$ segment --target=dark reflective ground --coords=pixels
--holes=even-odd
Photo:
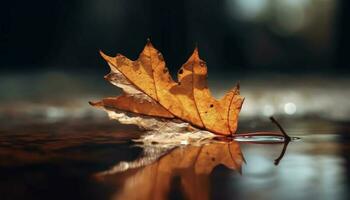
[[[261,77],[252,75],[235,77],[209,77],[210,86],[215,96],[220,96],[237,80],[241,80],[241,90],[246,99],[241,112],[238,133],[244,133],[258,131],[277,131],[277,127],[268,120],[268,115],[274,115],[291,136],[301,137],[300,141],[290,143],[279,165],[275,167],[274,162],[283,149],[283,144],[257,144],[244,142],[216,143],[204,146],[184,146],[166,151],[139,147],[130,140],[144,133],[135,126],[123,126],[114,121],[109,120],[103,111],[91,108],[87,102],[105,97],[118,95],[118,90],[101,79],[104,74],[86,74],[55,72],[49,71],[44,73],[18,74],[1,74],[0,96],[0,199],[151,199],[320,199],[350,199],[350,177],[350,141],[349,133],[350,99],[349,80],[345,77],[306,76],[285,76],[281,75]],[[152,156],[158,159],[146,165],[140,161]],[[127,166],[132,169],[123,171],[119,166]]]
[[[260,144],[237,142],[216,143],[202,146],[185,146],[173,149],[149,165],[124,171],[112,171],[122,161],[131,162],[143,157],[142,148],[136,146],[129,140],[137,137],[142,133],[136,127],[119,125],[113,121],[85,119],[56,122],[5,123],[0,126],[0,199],[311,199],[349,199],[349,156],[350,152],[348,124],[325,121],[320,119],[292,119],[283,121],[289,134],[300,137],[301,140],[289,144],[285,155],[278,166],[274,166],[274,161],[280,154],[284,144]],[[255,130],[277,130],[267,121],[254,121]],[[240,131],[245,132],[251,129],[253,121],[241,121]],[[322,130],[317,130],[318,124],[322,124]]]

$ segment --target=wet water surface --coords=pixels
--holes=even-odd
[[[305,75],[291,76],[281,75],[257,76],[253,77],[254,73],[247,75],[209,77],[210,89],[216,97],[221,97],[236,81],[241,80],[241,92],[246,99],[240,115],[238,133],[245,133],[259,131],[278,131],[277,127],[268,120],[268,116],[275,115],[289,135],[301,138],[286,145],[278,138],[254,138],[242,137],[231,140],[217,140],[204,144],[194,146],[186,145],[164,147],[158,144],[143,146],[131,141],[146,133],[135,126],[121,125],[114,121],[109,120],[103,111],[91,108],[86,102],[120,94],[116,88],[102,80],[103,74],[92,74],[77,72],[48,71],[39,73],[1,74],[0,95],[0,200],[35,199],[286,199],[349,199],[350,179],[350,146],[349,141],[350,91],[347,87],[350,83],[347,77],[315,76]]]
[[[307,120],[292,119],[283,121],[289,134],[301,138],[288,144],[280,143],[253,142],[244,138],[238,141],[216,141],[196,146],[186,145],[170,148],[160,147],[156,145],[144,147],[130,141],[144,133],[133,126],[120,125],[113,121],[85,119],[81,121],[41,122],[30,122],[17,124],[5,123],[0,126],[0,199],[311,199],[349,199],[349,149],[348,124],[311,119]],[[277,129],[267,121],[257,122],[247,121],[241,123],[240,132],[248,132],[252,130],[267,131]]]

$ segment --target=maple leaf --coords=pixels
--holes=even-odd
[[[239,84],[235,87],[219,100],[215,99],[211,94],[207,84],[207,68],[206,64],[199,56],[197,47],[190,57],[178,72],[178,82],[175,82],[170,75],[163,58],[162,54],[148,41],[142,52],[137,60],[133,61],[120,54],[115,57],[110,57],[101,52],[102,57],[106,60],[112,71],[104,77],[113,84],[123,89],[123,95],[116,97],[106,98],[91,105],[112,109],[125,111],[143,115],[171,119],[177,118],[201,129],[205,129],[217,134],[228,135],[235,133],[237,129],[238,115],[244,100],[239,94]]]
[[[114,166],[109,170],[96,174],[96,178],[101,181],[114,185],[115,184],[117,189],[117,193],[113,195],[113,199],[167,199],[174,177],[178,177],[186,199],[209,199],[210,187],[210,175],[216,166],[223,165],[230,169],[241,173],[241,169],[242,165],[245,161],[238,142],[233,141],[225,143],[212,143],[199,146],[187,146],[184,148],[176,148],[164,155],[154,162],[144,166],[142,165],[135,168],[126,168],[125,166],[132,166],[136,163],[130,162],[121,164]],[[144,163],[142,159],[137,162]]]

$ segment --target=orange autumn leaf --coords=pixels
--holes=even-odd
[[[242,165],[245,161],[238,142],[232,142],[223,143],[214,143],[198,146],[188,146],[181,148],[176,148],[160,158],[154,163],[139,168],[117,171],[122,168],[118,165],[114,166],[109,170],[96,174],[96,178],[100,181],[111,185],[115,185],[118,189],[111,199],[167,199],[172,186],[172,182],[175,177],[179,178],[185,199],[197,200],[205,200],[210,198],[210,175],[216,167],[221,165],[226,167],[231,170],[241,173],[241,169]]]
[[[121,96],[103,99],[102,101],[91,104],[93,105],[130,112],[138,114],[166,118],[177,118],[189,123],[193,126],[213,132],[217,134],[228,135],[235,133],[237,129],[238,115],[240,111],[244,98],[239,95],[239,87],[238,85],[228,92],[219,101],[212,96],[207,84],[207,68],[206,64],[199,56],[197,47],[190,57],[178,72],[178,82],[175,82],[170,75],[162,55],[158,50],[154,48],[149,40],[137,60],[133,61],[119,54],[115,57],[108,56],[101,52],[102,57],[106,60],[112,70],[105,78],[115,85],[122,88],[124,92]]]

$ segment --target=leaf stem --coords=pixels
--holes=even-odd
[[[285,141],[284,144],[283,148],[278,158],[275,159],[274,164],[277,166],[280,162],[284,156],[289,143],[291,142],[289,141]]]
[[[276,123],[276,125],[280,130],[283,135],[284,139],[285,137],[285,142],[287,142],[291,141],[291,137],[287,134],[278,121],[272,116],[271,115],[270,119],[275,125]]]

